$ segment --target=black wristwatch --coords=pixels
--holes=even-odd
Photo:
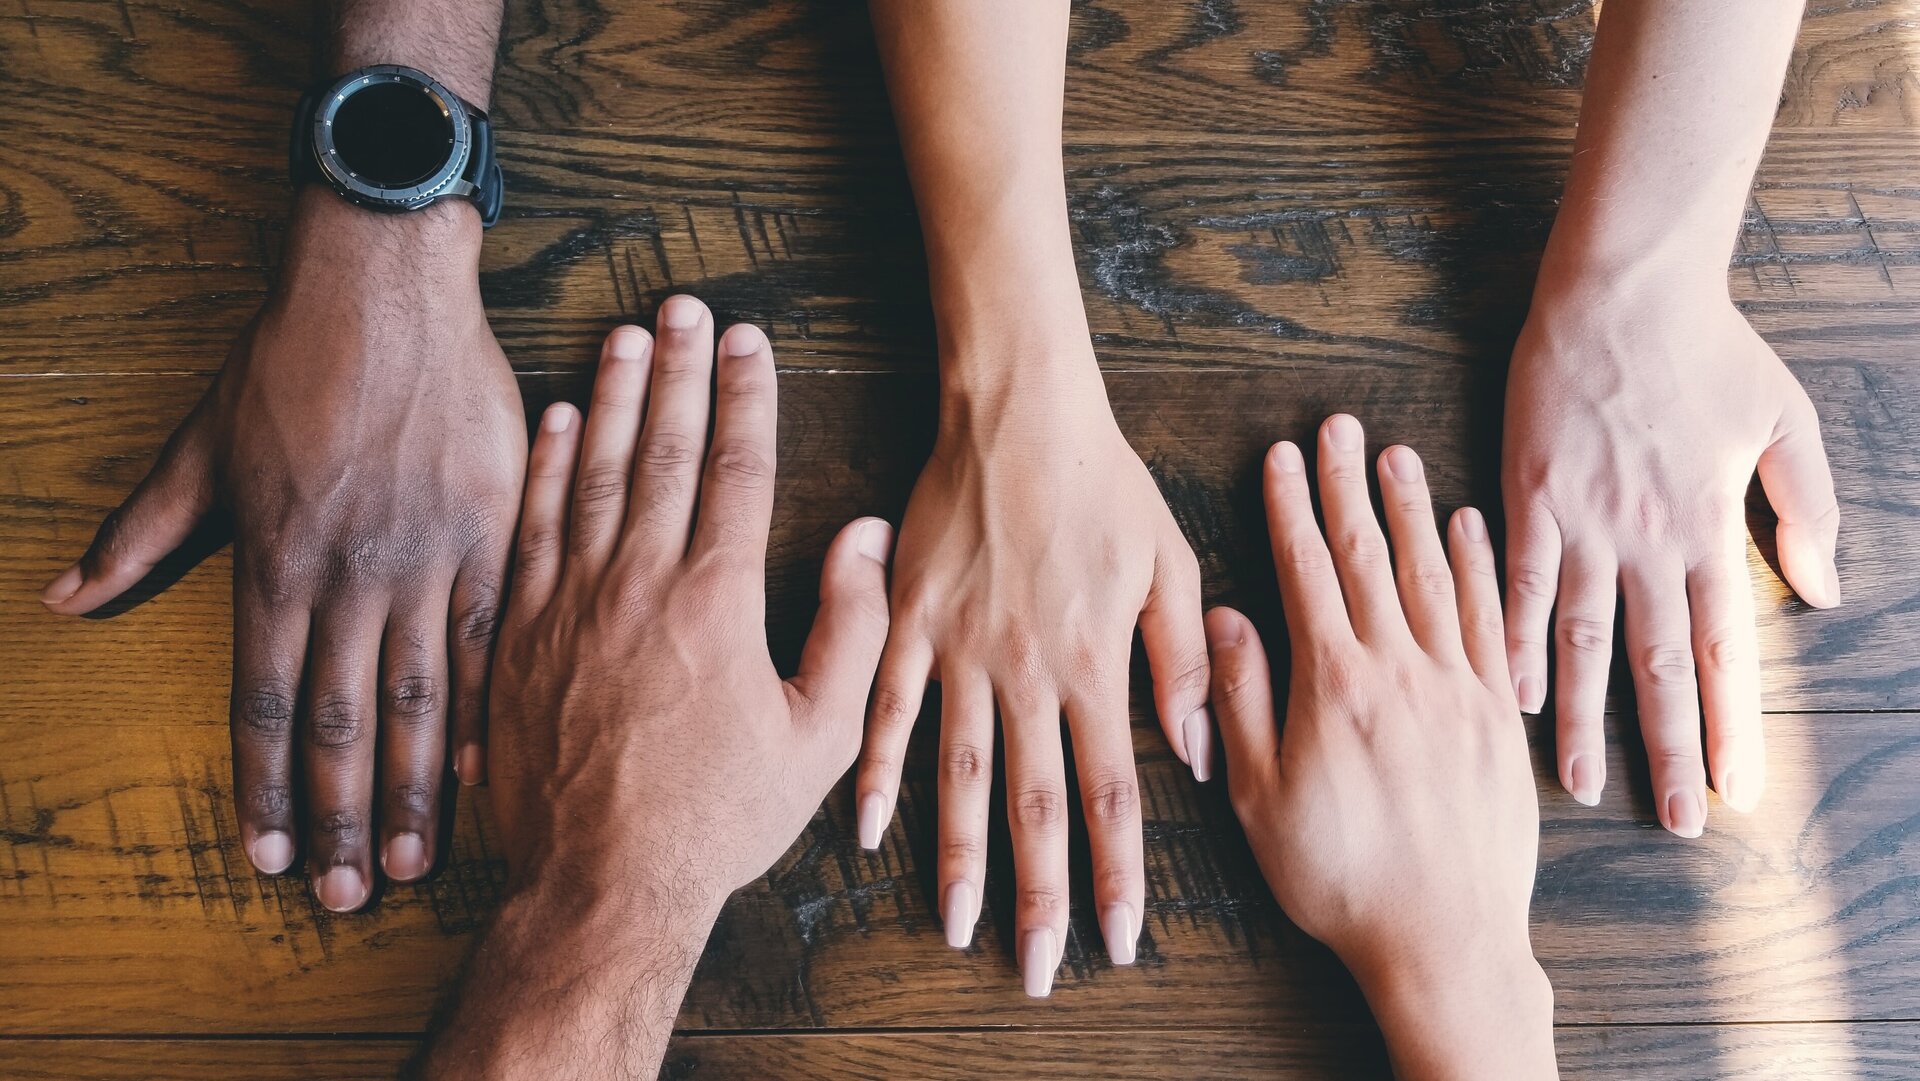
[[[352,203],[380,211],[401,212],[419,210],[444,197],[468,198],[476,205],[485,228],[498,221],[503,197],[503,179],[495,158],[491,128],[485,112],[466,102],[423,71],[406,66],[386,64],[361,68],[304,94],[297,107],[291,141],[291,174],[294,184],[321,181]]]

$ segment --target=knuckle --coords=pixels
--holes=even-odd
[[[403,674],[391,680],[386,689],[386,706],[390,715],[403,719],[421,719],[433,716],[444,701],[437,679],[425,674]]]
[[[317,816],[312,823],[316,836],[329,842],[337,848],[356,846],[364,841],[367,835],[366,817],[358,811],[334,811]]]
[[[763,451],[742,442],[730,441],[715,445],[709,457],[708,466],[713,481],[724,486],[758,488],[772,476],[772,465]]]
[[[1406,576],[1409,586],[1418,594],[1434,598],[1444,598],[1452,595],[1453,581],[1449,568],[1437,562],[1423,560],[1411,564],[1407,569]]]
[[[1065,798],[1063,792],[1051,787],[1035,786],[1022,789],[1015,794],[1012,805],[1012,816],[1015,824],[1024,831],[1042,834],[1057,832],[1065,825]]]
[[[1514,563],[1509,568],[1509,588],[1512,593],[1530,600],[1539,601],[1550,601],[1555,594],[1557,582],[1553,574],[1540,565],[1527,563]]]
[[[1095,782],[1086,792],[1087,814],[1091,820],[1109,826],[1124,825],[1134,821],[1139,807],[1137,787],[1132,778],[1114,777]]]
[[[292,802],[291,790],[287,785],[275,782],[264,782],[246,786],[242,794],[242,809],[250,816],[256,819],[276,819],[285,816],[291,808]]]
[[[642,476],[655,479],[671,476],[680,476],[691,470],[698,462],[700,449],[696,442],[685,434],[677,432],[656,432],[648,435],[643,439],[636,458],[636,470]]]
[[[1612,639],[1612,625],[1593,618],[1571,615],[1561,619],[1556,629],[1559,647],[1568,652],[1589,656],[1605,654],[1609,651]]]
[[[247,732],[259,739],[268,740],[284,739],[290,731],[295,717],[294,701],[291,692],[278,685],[259,685],[248,689],[239,696],[237,713],[239,722]]]
[[[1304,577],[1323,575],[1331,569],[1327,551],[1320,545],[1307,543],[1303,540],[1289,540],[1279,545],[1278,556],[1282,569]]]
[[[1203,695],[1211,680],[1211,661],[1203,646],[1196,650],[1184,652],[1174,663],[1173,670],[1165,680],[1167,687],[1173,691],[1190,695]]]
[[[310,737],[315,746],[331,749],[345,749],[356,745],[368,736],[370,726],[364,709],[355,698],[336,693],[321,695],[314,703],[309,720]]]
[[[957,868],[970,868],[981,862],[984,854],[984,846],[978,837],[971,835],[949,837],[940,843],[939,856],[942,865]]]
[[[873,699],[872,716],[877,724],[890,727],[910,723],[917,718],[918,712],[916,704],[910,701],[906,695],[890,687],[876,689]]]
[[[1385,542],[1376,529],[1365,526],[1343,529],[1334,536],[1334,549],[1345,563],[1360,567],[1367,567],[1379,564],[1386,556]]]
[[[1702,657],[1706,666],[1717,671],[1727,671],[1738,667],[1748,659],[1747,651],[1742,644],[1740,636],[1724,629],[1715,629],[1705,636]]]
[[[1694,678],[1694,660],[1691,650],[1683,646],[1665,643],[1647,646],[1641,651],[1640,664],[1644,677],[1651,686],[1671,689],[1689,686]]]
[[[1311,669],[1322,693],[1335,701],[1348,703],[1363,699],[1366,677],[1361,665],[1352,658],[1337,652],[1323,652],[1313,659]]]
[[[1025,915],[1040,922],[1050,922],[1054,916],[1064,911],[1066,904],[1066,899],[1062,891],[1049,885],[1022,885],[1018,891],[1018,906]]]
[[[521,530],[519,541],[519,559],[524,564],[551,562],[561,546],[562,536],[560,529],[553,525],[529,525]]]
[[[974,745],[963,744],[945,747],[942,751],[941,764],[943,779],[950,784],[966,788],[977,788],[989,782],[991,771],[991,754]]]
[[[488,580],[469,586],[469,602],[456,616],[454,631],[456,641],[470,648],[484,648],[490,645],[498,632],[501,616],[500,589],[494,582]]]
[[[1142,890],[1141,873],[1132,867],[1109,867],[1094,872],[1092,883],[1095,896],[1101,898],[1129,898]]]
[[[389,805],[392,809],[416,816],[429,814],[436,809],[437,800],[434,786],[424,781],[412,781],[393,786],[389,791]]]
[[[628,477],[624,470],[604,465],[596,465],[582,473],[576,485],[575,500],[576,506],[586,513],[608,513],[613,505],[623,500],[629,487]]]
[[[1229,664],[1222,665],[1217,671],[1213,695],[1216,706],[1232,714],[1244,714],[1264,705],[1257,691],[1258,683],[1253,664],[1236,660]]]

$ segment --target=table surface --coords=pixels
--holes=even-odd
[[[367,913],[338,918],[315,907],[304,879],[256,876],[237,847],[226,728],[230,561],[218,551],[108,619],[57,620],[34,597],[148,466],[269,286],[283,223],[285,118],[310,73],[311,10],[300,0],[10,0],[0,7],[0,972],[0,1075],[37,1077],[381,1077],[408,1054],[503,881],[484,800],[462,791],[444,866],[425,884],[386,888]],[[1075,6],[1065,157],[1082,280],[1114,407],[1200,556],[1210,601],[1234,600],[1277,625],[1255,482],[1261,450],[1339,408],[1425,453],[1440,503],[1495,506],[1503,370],[1564,173],[1595,12],[1581,0],[1090,0]],[[1820,413],[1845,517],[1839,552],[1847,606],[1817,613],[1794,601],[1772,572],[1771,520],[1756,498],[1751,562],[1764,653],[1770,788],[1757,814],[1713,813],[1706,836],[1682,842],[1657,828],[1628,695],[1613,700],[1608,794],[1597,808],[1578,807],[1553,781],[1550,718],[1534,724],[1543,831],[1533,939],[1556,988],[1560,1046],[1570,1076],[1913,1077],[1920,1068],[1920,675],[1914,530],[1920,503],[1920,158],[1920,0],[1813,2],[1731,267],[1734,298],[1805,383]],[[915,218],[862,5],[842,0],[513,1],[493,106],[511,195],[485,250],[482,288],[531,410],[583,393],[601,333],[682,288],[769,330],[782,358],[780,485],[769,580],[775,657],[791,663],[830,531],[857,513],[898,515],[934,425],[933,337]],[[1009,944],[1012,881],[1002,819],[976,945],[947,950],[931,902],[935,812],[926,717],[896,819],[878,853],[860,851],[844,784],[785,858],[727,908],[686,1002],[665,1077],[1366,1077],[1386,1074],[1377,1038],[1351,980],[1270,901],[1218,785],[1195,786],[1139,704],[1134,718],[1147,832],[1148,902],[1138,965],[1113,968],[1081,903],[1052,1000],[1025,999]]]

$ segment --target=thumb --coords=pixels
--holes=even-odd
[[[1777,542],[1782,572],[1788,583],[1806,602],[1821,609],[1839,605],[1841,597],[1835,560],[1839,515],[1832,479],[1820,436],[1817,415],[1802,389],[1794,387],[1795,399],[1784,414],[1772,442],[1759,458],[1758,473],[1767,496],[1778,517]]]
[[[844,527],[830,546],[823,564],[819,610],[803,650],[798,671],[788,682],[798,722],[825,738],[844,770],[858,751],[867,698],[888,632],[887,564],[893,545],[893,530],[886,521],[864,517]]]
[[[104,519],[84,556],[42,589],[41,600],[48,608],[62,615],[82,615],[113,599],[141,580],[159,561],[183,543],[213,504],[213,482],[205,431],[204,404],[193,411],[164,446],[154,467],[122,504]]]

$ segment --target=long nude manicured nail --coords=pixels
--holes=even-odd
[[[347,913],[358,909],[367,899],[368,889],[364,879],[356,868],[342,865],[331,868],[314,882],[315,894],[325,908],[338,913]]]
[[[1102,912],[1100,920],[1102,931],[1110,957],[1115,965],[1129,965],[1135,961],[1138,927],[1132,906],[1123,902],[1117,902],[1110,905]]]
[[[1192,712],[1183,724],[1183,735],[1189,763],[1196,781],[1204,783],[1211,778],[1211,717],[1206,707],[1201,707]]]
[[[461,747],[457,753],[455,763],[455,771],[462,784],[470,786],[478,785],[484,779],[485,759],[484,749],[479,745],[470,743]]]
[[[1598,757],[1587,752],[1574,755],[1568,765],[1569,792],[1579,803],[1592,807],[1598,803],[1604,784],[1604,768]]]
[[[84,573],[80,564],[76,563],[68,568],[44,587],[40,598],[43,604],[52,605],[61,603],[72,597],[84,582]]]
[[[272,831],[259,834],[249,846],[249,856],[256,869],[265,874],[280,874],[292,863],[294,851],[291,839],[285,832]]]
[[[382,864],[388,875],[397,880],[408,881],[421,877],[428,870],[424,840],[418,833],[402,832],[394,836],[388,843],[382,858]]]
[[[1703,833],[1705,818],[1704,804],[1697,793],[1690,790],[1673,792],[1666,800],[1667,824],[1670,831],[1683,838],[1697,838]]]
[[[1049,996],[1058,962],[1054,932],[1047,927],[1028,931],[1022,939],[1021,962],[1024,990],[1029,997],[1042,998]]]
[[[886,823],[887,809],[884,796],[876,792],[871,792],[861,797],[858,810],[858,834],[860,847],[867,850],[875,850],[879,848]]]
[[[947,944],[954,949],[965,949],[971,944],[976,917],[974,910],[974,891],[969,882],[958,881],[949,885],[944,896],[942,916]]]

